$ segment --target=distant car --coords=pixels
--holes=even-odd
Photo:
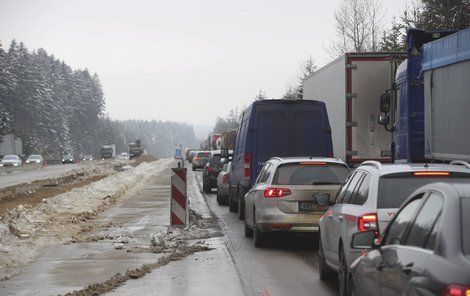
[[[16,155],[5,155],[0,162],[0,166],[5,167],[11,166],[16,167],[21,166],[22,164],[22,160]]]
[[[209,151],[198,151],[192,160],[192,169],[194,172],[197,168],[198,169],[204,168],[211,156],[211,152]]]
[[[337,272],[339,281],[339,295],[346,295],[347,291],[349,268],[354,261],[361,255],[361,250],[351,248],[352,233],[374,230],[378,238],[404,201],[411,193],[421,186],[438,181],[443,181],[451,183],[463,182],[470,183],[470,169],[462,165],[439,164],[382,164],[376,161],[366,161],[359,166],[349,177],[338,192],[334,204],[320,220],[319,259],[319,274],[321,280],[325,280]]]
[[[308,157],[290,157],[284,158],[274,157],[267,161],[263,167],[254,185],[244,197],[245,213],[245,237],[253,236],[255,246],[260,247],[264,245],[268,234],[281,232],[290,233],[313,233],[319,230],[319,219],[326,211],[330,200],[347,177],[350,171],[348,167],[343,161],[332,158]]]
[[[374,248],[354,262],[351,267],[351,273],[349,279],[350,295],[460,295],[465,296],[470,294],[470,184],[442,183],[434,183],[425,186],[414,192],[401,208],[384,233],[381,242],[375,241],[375,231],[360,232],[353,235],[352,240],[352,247],[363,252],[368,249]]]
[[[118,159],[127,160],[129,159],[129,154],[125,152],[122,153],[121,152],[118,156]]]
[[[220,150],[215,150],[217,151],[211,151],[211,156],[207,164],[204,166],[203,171],[203,190],[206,194],[211,192],[213,188],[217,188],[217,178],[222,168],[221,157]]]
[[[188,162],[192,162],[192,160],[196,154],[196,151],[190,151],[187,156],[186,159]]]
[[[28,164],[42,164],[44,161],[43,157],[40,155],[36,154],[32,154],[26,159],[25,163]]]
[[[221,171],[218,176],[217,179],[217,201],[219,205],[224,205],[228,204],[229,184],[230,172],[231,166],[231,162],[227,162],[229,163],[224,164]]]
[[[93,161],[94,159],[92,155],[85,155],[82,160],[85,161]]]
[[[74,157],[72,155],[68,154],[66,155],[64,155],[62,159],[62,164],[70,163],[74,164],[72,163],[75,163]]]

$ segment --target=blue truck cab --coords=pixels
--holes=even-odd
[[[425,161],[424,150],[424,95],[423,78],[421,69],[422,61],[422,49],[424,44],[428,43],[454,33],[453,31],[429,32],[416,29],[410,29],[407,33],[407,59],[401,63],[397,70],[393,89],[387,91],[380,97],[380,106],[381,110],[384,114],[379,118],[379,124],[384,125],[387,130],[393,133],[392,147],[391,148],[393,161],[397,163],[417,163]],[[390,110],[391,116],[387,115]]]
[[[333,153],[331,134],[331,129],[325,104],[324,102],[309,100],[262,100],[255,102],[245,110],[241,117],[233,153],[229,189],[229,210],[235,212],[239,207],[239,215],[242,219],[244,205],[237,206],[239,202],[252,186],[265,162],[275,156],[284,157],[295,156],[332,157]]]

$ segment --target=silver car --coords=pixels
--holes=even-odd
[[[259,174],[257,179],[253,186],[245,196],[245,237],[253,236],[255,246],[259,247],[265,245],[267,233],[278,232],[305,233],[317,232],[319,219],[327,209],[329,199],[335,195],[338,189],[350,172],[348,166],[340,160],[331,158],[279,158],[275,157],[266,162]],[[322,199],[324,204],[319,205],[317,199]]]
[[[217,201],[219,205],[221,205],[228,204],[229,186],[230,172],[231,166],[231,162],[227,162],[229,163],[224,164],[221,171],[218,176],[217,181]]]
[[[22,165],[22,160],[16,155],[5,155],[0,162],[0,166],[4,167],[11,166],[17,167]]]
[[[44,161],[43,157],[40,155],[36,154],[32,154],[26,159],[25,163],[28,164],[42,164]]]
[[[461,182],[470,183],[470,165],[430,164],[382,164],[376,161],[366,161],[353,172],[349,176],[338,192],[334,204],[320,220],[319,261],[319,269],[320,279],[324,280],[334,274],[338,273],[340,295],[345,295],[348,290],[348,283],[349,267],[361,254],[361,250],[351,248],[351,239],[353,234],[358,232],[375,231],[378,239],[401,205],[412,192],[422,186],[436,181],[451,182]]]

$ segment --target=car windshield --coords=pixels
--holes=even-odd
[[[72,158],[72,156],[70,155],[65,155],[64,158]]]
[[[197,156],[203,159],[209,159],[210,155],[211,155],[210,152],[205,152],[201,153],[198,153]]]
[[[84,158],[92,158],[92,156],[90,155],[85,155]]]
[[[463,253],[468,256],[470,256],[470,214],[469,216],[470,210],[470,198],[463,198],[461,201],[461,217],[462,217],[461,221],[462,229],[461,229],[463,237],[462,239],[463,247]]]
[[[331,163],[290,163],[281,165],[277,169],[273,180],[273,184],[284,185],[320,185],[341,184],[347,177],[350,172],[346,165]]]
[[[470,183],[470,174],[452,174],[451,176],[441,177],[422,177],[414,176],[413,173],[402,173],[398,174],[394,174],[382,176],[379,181],[378,195],[377,208],[399,208],[404,201],[411,195],[411,193],[420,187],[430,183],[442,181],[454,183],[459,183],[461,182]]]
[[[8,156],[5,156],[4,155],[3,160],[17,160],[18,158],[17,156],[11,155],[6,155]]]
[[[39,155],[31,155],[27,158],[32,159],[39,159],[42,157]]]

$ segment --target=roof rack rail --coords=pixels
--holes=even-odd
[[[367,160],[369,161],[365,161],[361,163],[361,165],[374,166],[378,169],[379,169],[383,166],[382,165],[380,162],[372,160]]]
[[[470,169],[470,163],[466,161],[460,160],[455,160],[450,162],[451,165],[458,165],[463,166],[469,169]]]

